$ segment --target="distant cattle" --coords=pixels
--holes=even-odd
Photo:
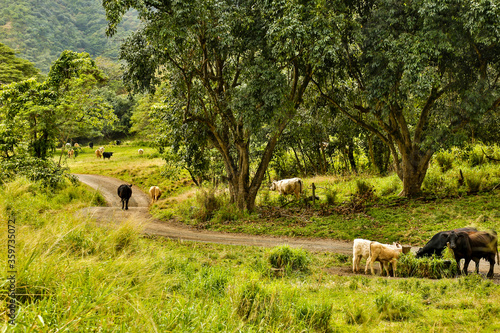
[[[110,158],[113,154],[113,152],[103,152],[102,155],[104,159],[108,158],[109,160]]]
[[[66,149],[70,149],[71,147],[71,143],[66,143],[65,145]]]
[[[498,247],[498,240],[496,232],[492,231],[491,233],[482,231],[480,231],[473,233],[469,233],[462,231],[456,232],[452,231],[449,236],[449,245],[454,255],[460,273],[460,260],[464,259],[463,271],[466,276],[468,273],[468,266],[471,260],[475,262],[476,266],[476,273],[479,273],[479,261],[483,258],[487,260],[490,264],[490,268],[487,274],[489,278],[493,277],[495,260],[496,258],[500,265],[500,260],[497,245]]]
[[[94,145],[93,142],[89,142],[89,147],[92,149]]]
[[[102,156],[102,151],[99,149],[98,148],[95,152],[95,154],[97,158],[101,158]]]
[[[116,140],[116,145],[120,145],[121,143],[121,141],[120,140]]]
[[[293,178],[291,179],[286,179],[277,181],[273,181],[270,187],[270,190],[277,191],[282,195],[294,194],[296,198],[297,199],[298,199],[302,191],[303,187],[303,183],[301,179],[299,178]]]
[[[81,146],[77,143],[74,143],[74,147],[80,148],[79,147]]]
[[[144,154],[144,150],[143,149],[139,149],[138,152],[139,155],[143,155]]]
[[[75,150],[72,149],[68,150],[68,158],[74,157],[74,151]]]
[[[159,198],[161,196],[162,192],[158,186],[151,186],[149,190],[149,193],[152,200],[152,203],[156,202]]]
[[[373,264],[375,261],[379,261],[387,272],[388,275],[390,275],[389,270],[389,265],[392,265],[393,275],[395,278],[396,272],[397,260],[402,253],[402,248],[399,244],[394,247],[384,244],[377,242],[370,242],[370,255],[367,261],[367,268],[369,264],[371,269],[371,274],[374,275]],[[367,270],[365,268],[365,273]]]
[[[446,246],[449,241],[449,236],[451,232],[466,232],[470,234],[477,232],[477,229],[469,227],[464,228],[460,228],[448,231],[442,231],[436,234],[431,238],[429,242],[424,245],[424,247],[419,249],[416,254],[416,258],[427,257],[434,255],[438,256],[442,256],[442,253]]]
[[[130,198],[132,194],[132,185],[124,184],[123,184],[119,186],[117,191],[118,195],[121,199],[122,206],[122,210],[128,210],[128,203]]]

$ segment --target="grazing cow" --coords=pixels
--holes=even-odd
[[[291,179],[286,179],[277,181],[273,181],[270,187],[270,190],[274,191],[278,191],[281,195],[295,194],[296,199],[298,199],[302,191],[303,185],[303,181],[299,178],[293,178]]]
[[[139,155],[143,155],[144,154],[144,150],[143,149],[139,149],[138,152]]]
[[[149,190],[149,193],[151,197],[152,201],[152,203],[156,202],[159,198],[161,196],[162,192],[158,186],[151,186]]]
[[[66,149],[70,149],[71,147],[71,143],[66,143],[65,145]]]
[[[102,152],[103,159],[107,159],[106,158],[110,159],[110,158],[113,154],[113,152]]]
[[[93,143],[94,142],[89,142],[89,146],[92,150],[94,145]]]
[[[370,245],[371,241],[370,240],[360,239],[355,239],[353,242],[353,273],[359,272],[359,264],[362,258],[368,259],[370,250]],[[379,266],[379,267],[381,271],[381,266]]]
[[[75,143],[74,146],[75,147],[79,148],[81,146],[77,143]]]
[[[99,149],[101,152],[102,154],[104,152],[105,148],[104,147],[100,147]]]
[[[132,184],[128,185],[127,184],[123,184],[118,187],[118,195],[121,199],[122,206],[122,210],[128,210],[128,203],[130,198],[132,194]]]
[[[479,273],[479,261],[483,258],[487,260],[490,264],[490,268],[487,274],[487,278],[493,278],[495,260],[496,258],[500,265],[500,259],[497,246],[498,246],[498,241],[497,234],[494,230],[492,233],[481,231],[474,233],[468,233],[463,231],[457,232],[452,231],[449,236],[449,245],[454,254],[455,260],[456,260],[459,272],[461,272],[460,267],[460,260],[465,259],[463,269],[466,276],[468,273],[468,266],[471,260],[475,262],[476,266],[476,273]]]
[[[120,140],[116,140],[116,145],[120,145],[121,143],[121,141]]]
[[[95,152],[95,154],[97,158],[101,158],[102,156],[102,151],[99,149],[98,148]]]
[[[416,254],[416,258],[429,257],[434,254],[437,256],[441,257],[443,251],[447,245],[449,236],[451,232],[462,232],[473,233],[477,232],[477,229],[468,227],[466,228],[460,228],[448,231],[442,231],[434,235],[428,243],[424,247],[419,249]]]
[[[74,157],[74,151],[75,150],[72,149],[68,150],[68,158]]]
[[[383,265],[383,269],[387,271],[388,276],[390,276],[389,269],[389,264],[392,264],[393,274],[394,278],[396,276],[396,272],[397,260],[402,253],[402,249],[401,245],[394,247],[384,244],[377,242],[370,242],[370,255],[367,261],[367,264],[365,270],[365,274],[367,271],[368,264],[370,265],[371,273],[374,276],[373,262],[378,261]],[[383,271],[380,272],[383,273]]]

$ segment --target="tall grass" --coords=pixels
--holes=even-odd
[[[426,332],[438,326],[445,330],[478,331],[494,331],[499,329],[497,318],[500,308],[500,290],[496,285],[479,277],[467,277],[434,281],[413,278],[395,279],[339,276],[328,272],[336,265],[344,265],[326,253],[307,253],[307,273],[277,276],[265,273],[271,265],[267,260],[271,252],[283,252],[283,248],[266,249],[145,238],[140,236],[140,229],[131,222],[115,227],[99,226],[74,214],[81,208],[94,203],[94,194],[82,188],[64,188],[55,193],[40,192],[34,184],[21,179],[0,188],[0,217],[3,222],[14,214],[16,218],[17,311],[16,326],[9,326],[5,312],[8,300],[6,281],[0,283],[0,308],[3,331],[28,332],[83,331],[126,332],[324,332],[344,331],[377,332],[382,326],[386,332],[416,331]],[[7,231],[4,227],[0,231],[0,239],[7,240]],[[5,242],[1,242],[1,252],[6,253]],[[0,273],[6,277],[6,268],[3,264]],[[349,307],[352,316],[345,315]],[[459,322],[445,318],[460,318]]]

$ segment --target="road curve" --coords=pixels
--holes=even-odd
[[[105,197],[108,207],[91,207],[81,210],[79,214],[88,215],[100,222],[107,223],[118,223],[127,222],[142,226],[143,233],[180,240],[235,245],[244,245],[268,247],[273,247],[278,245],[287,244],[293,247],[299,247],[314,251],[329,251],[344,254],[352,254],[352,243],[345,241],[337,241],[321,239],[303,239],[280,237],[259,236],[197,230],[174,222],[161,221],[152,217],[148,212],[149,196],[136,186],[132,186],[132,196],[129,202],[129,211],[122,211],[120,200],[117,194],[118,186],[127,182],[114,178],[100,175],[80,174],[75,174],[81,182],[99,191]]]

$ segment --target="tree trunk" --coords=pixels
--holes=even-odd
[[[417,147],[412,149],[408,149],[407,152],[402,154],[402,162],[398,171],[398,175],[403,183],[403,189],[399,194],[399,196],[410,197],[418,196],[421,192],[421,187],[429,166],[430,159],[433,153],[430,151],[423,153]]]

